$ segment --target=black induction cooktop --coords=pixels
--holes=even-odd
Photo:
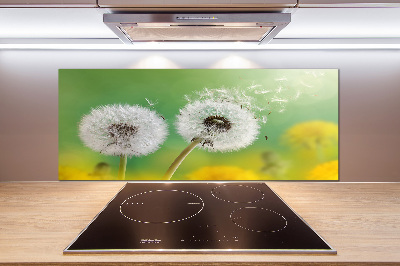
[[[335,250],[325,241],[276,194],[264,183],[177,183],[127,183],[107,205],[64,251],[64,253],[87,253],[172,252],[258,252],[281,253],[324,253],[336,254]]]

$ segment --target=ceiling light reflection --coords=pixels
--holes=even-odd
[[[215,68],[220,69],[218,68],[229,69],[233,69],[237,68],[241,69],[246,68],[261,68],[260,66],[255,63],[254,62],[242,57],[235,55],[231,55],[229,56],[224,58],[211,65],[210,68]]]
[[[136,63],[130,66],[129,67],[129,68],[134,69],[177,69],[182,68],[176,64],[176,63],[167,58],[163,56],[157,55],[151,55],[153,56],[149,56],[142,59]]]

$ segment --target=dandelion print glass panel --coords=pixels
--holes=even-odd
[[[61,69],[59,73],[59,180],[197,180],[338,180],[338,69],[245,69],[241,70],[207,69],[156,70],[152,69]]]

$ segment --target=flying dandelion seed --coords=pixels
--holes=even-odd
[[[302,93],[298,90],[295,95],[294,98],[295,100],[299,99],[299,98],[301,94]]]
[[[153,102],[147,98],[144,99],[147,101],[147,102],[150,108],[154,108],[157,103],[158,105],[158,101]]]
[[[304,71],[302,75],[300,76],[298,82],[297,80],[298,85],[302,90],[303,94],[311,96],[318,93],[320,90],[324,90],[323,83],[323,78],[326,74],[325,71]]]
[[[275,77],[275,81],[287,81],[288,80],[287,77],[283,76],[284,77],[276,78]]]
[[[269,90],[255,90],[254,93],[257,94],[266,94],[272,92]]]
[[[289,101],[287,99],[277,98],[273,98],[272,97],[271,102],[284,102],[285,103]]]
[[[163,118],[153,110],[136,105],[132,106],[128,105],[115,104],[102,106],[95,108],[88,114],[82,117],[79,126],[79,135],[83,143],[89,148],[102,154],[120,157],[120,166],[118,175],[119,179],[124,179],[126,166],[127,157],[135,156],[137,157],[147,155],[156,151],[165,140],[168,134],[167,125]]]
[[[304,81],[300,81],[300,84],[308,88],[313,88],[313,86],[311,85],[306,84]]]
[[[321,71],[305,71],[304,73],[308,75],[310,75],[314,77],[315,78],[322,77],[320,76],[325,76],[325,72]]]
[[[255,84],[253,81],[252,85],[248,86],[247,89],[251,90],[257,88],[262,86],[259,84]]]

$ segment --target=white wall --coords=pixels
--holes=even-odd
[[[251,51],[72,51],[50,50],[0,50],[0,181],[13,180],[57,180],[57,162],[58,150],[57,135],[58,69],[63,68],[208,68],[212,67],[225,68],[235,67],[240,68],[340,68],[340,173],[341,181],[400,181],[400,50],[337,50],[323,51],[291,50]]]

